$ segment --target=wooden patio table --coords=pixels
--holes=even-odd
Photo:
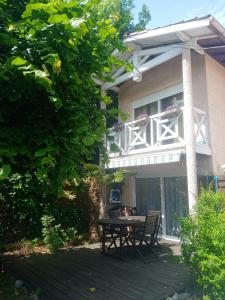
[[[121,217],[115,218],[99,219],[98,224],[102,226],[102,254],[106,254],[106,245],[105,247],[106,239],[106,228],[110,226],[119,229],[119,258],[122,259],[122,250],[125,243],[123,240],[124,235],[123,237],[124,228],[131,227],[134,229],[139,226],[143,226],[145,222],[145,216],[125,216]],[[126,238],[126,240],[128,240],[129,234]]]

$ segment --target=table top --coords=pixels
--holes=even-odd
[[[113,218],[109,218],[99,219],[98,222],[99,225],[112,225],[127,226],[132,225],[143,224],[145,221],[146,216],[122,216],[124,217]]]

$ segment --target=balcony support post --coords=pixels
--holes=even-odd
[[[184,103],[184,132],[186,147],[186,157],[187,177],[188,195],[189,209],[189,213],[193,213],[193,208],[196,202],[196,198],[198,193],[197,178],[196,156],[195,143],[194,121],[193,106],[192,80],[191,55],[191,50],[185,47],[182,52],[182,61],[183,81]]]

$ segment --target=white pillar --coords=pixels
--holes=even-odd
[[[189,209],[189,213],[192,213],[193,207],[195,204],[198,191],[197,182],[197,177],[196,156],[195,143],[194,124],[193,105],[192,82],[191,56],[191,49],[183,49],[182,54],[183,83],[184,101],[184,134],[186,145],[186,159],[187,173],[188,193]]]

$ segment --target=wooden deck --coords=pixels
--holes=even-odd
[[[54,254],[34,254],[29,257],[7,257],[6,262],[6,271],[14,275],[15,279],[22,279],[29,290],[40,289],[43,300],[68,300],[66,299],[81,300],[85,299],[96,300],[104,299],[111,300],[152,300],[163,299],[177,291],[182,290],[187,283],[190,276],[189,271],[183,265],[168,261],[164,255],[159,260],[152,254],[147,254],[148,259],[152,262],[145,264],[139,256],[129,257],[124,262],[111,257],[101,255],[100,250],[98,246],[85,246],[66,250],[62,250]],[[89,291],[89,288],[97,288],[94,292]]]

